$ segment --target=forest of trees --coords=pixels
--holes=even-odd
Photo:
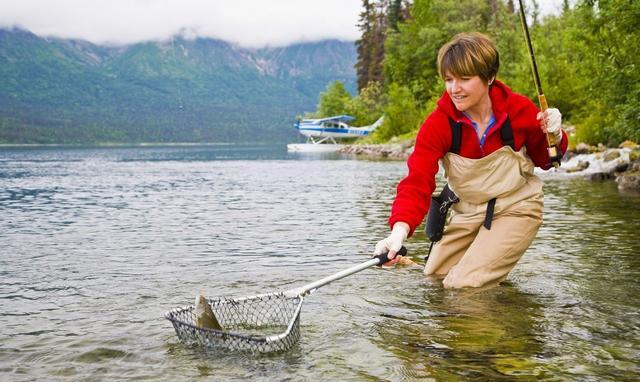
[[[526,95],[537,102],[529,59],[518,14],[518,2],[513,0],[363,0],[363,10],[360,17],[361,38],[357,41],[358,61],[356,65],[359,93],[353,98],[338,81],[333,83],[321,94],[317,116],[347,113],[356,116],[362,124],[372,123],[383,111],[387,116],[384,123],[371,138],[374,142],[383,142],[397,136],[413,136],[444,90],[444,86],[437,73],[436,58],[439,48],[453,36],[459,32],[479,31],[489,35],[497,45],[501,56],[501,66],[498,77],[515,91]],[[550,105],[561,110],[565,122],[576,127],[572,142],[600,143],[615,145],[625,140],[640,141],[640,57],[638,49],[640,38],[640,0],[578,0],[574,3],[565,0],[559,13],[540,18],[537,0],[528,1],[527,17],[543,88]]]

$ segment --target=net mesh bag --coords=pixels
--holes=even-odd
[[[195,326],[194,306],[190,306],[173,309],[165,314],[166,318],[171,321],[180,341],[189,346],[200,346],[212,349],[219,349],[260,353],[286,351],[296,343],[300,337],[299,318],[303,300],[302,296],[287,296],[283,293],[270,293],[251,297],[208,299],[213,312],[223,329],[222,331]]]

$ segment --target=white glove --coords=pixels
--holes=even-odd
[[[408,224],[403,222],[398,222],[394,224],[391,234],[386,238],[381,240],[376,244],[374,252],[374,256],[380,255],[387,252],[391,252],[392,256],[390,256],[390,259],[394,259],[395,255],[401,248],[408,235],[410,229]]]
[[[550,108],[546,110],[547,118],[546,127],[547,132],[554,134],[557,143],[561,142],[562,137],[561,120],[561,114],[559,110],[555,108]]]

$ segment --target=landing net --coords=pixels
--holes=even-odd
[[[208,299],[214,314],[223,328],[223,331],[195,326],[194,306],[188,306],[174,309],[166,313],[165,317],[171,321],[180,341],[189,346],[199,346],[214,349],[245,351],[256,353],[261,353],[285,351],[292,347],[298,340],[300,336],[299,327],[299,319],[303,300],[301,296],[289,297],[280,292],[255,296],[236,298],[230,298]]]

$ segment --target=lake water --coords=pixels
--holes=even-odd
[[[354,160],[332,156],[289,155],[284,147],[207,146],[195,147],[75,148],[0,148],[0,380],[74,380],[362,380],[637,380],[640,370],[640,196],[618,194],[614,182],[596,183],[579,180],[546,180],[545,221],[536,240],[504,285],[488,290],[444,290],[439,282],[426,279],[418,268],[370,269],[323,287],[306,299],[301,316],[301,340],[287,353],[257,356],[236,353],[212,354],[180,345],[169,321],[162,317],[167,310],[191,303],[200,290],[208,296],[240,296],[283,290],[304,284],[366,260],[376,242],[387,233],[386,221],[397,181],[406,173],[404,162]],[[421,263],[428,247],[423,233],[419,233],[406,244],[414,261]]]

